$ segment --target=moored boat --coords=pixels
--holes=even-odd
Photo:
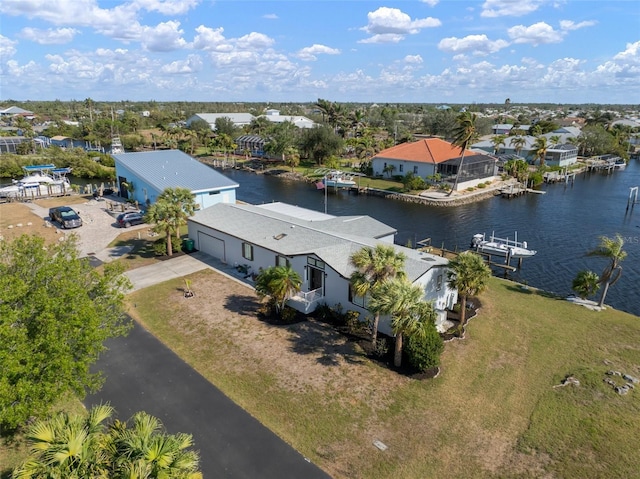
[[[34,165],[22,167],[26,174],[21,180],[13,180],[13,184],[0,188],[0,198],[8,198],[35,197],[59,195],[67,195],[71,190],[71,185],[66,175],[71,172],[71,168],[57,168],[52,164],[45,165]]]
[[[349,175],[341,171],[337,170],[334,170],[327,173],[321,182],[327,187],[344,188],[350,188],[358,186],[353,175]]]
[[[507,238],[497,238],[493,234],[487,239],[485,234],[475,234],[472,239],[471,244],[471,248],[479,252],[513,258],[522,258],[534,256],[538,251],[529,249],[526,241],[520,242],[517,241],[517,232],[515,241]]]

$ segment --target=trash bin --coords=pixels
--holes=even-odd
[[[183,249],[188,253],[192,252],[194,251],[195,243],[193,239],[187,238],[183,240]]]

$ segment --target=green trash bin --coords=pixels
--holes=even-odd
[[[193,239],[187,238],[183,240],[183,249],[188,253],[193,252],[195,248],[195,243]]]

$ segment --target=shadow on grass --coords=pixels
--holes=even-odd
[[[241,315],[246,316],[256,317],[260,304],[255,297],[248,295],[239,295],[235,294],[227,297],[224,307],[228,310]]]
[[[521,284],[514,284],[512,285],[507,285],[506,289],[513,292],[530,295],[535,295],[551,299],[563,300],[564,298],[562,296],[555,293],[535,288],[531,288],[525,285]]]
[[[292,344],[290,349],[297,354],[318,356],[316,360],[319,364],[327,366],[338,366],[341,359],[352,364],[363,364],[367,361],[365,356],[355,351],[354,344],[328,325],[313,320],[309,320],[292,326],[290,330],[292,334],[289,340]]]

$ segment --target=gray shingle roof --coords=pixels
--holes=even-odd
[[[213,191],[238,187],[238,184],[210,167],[194,159],[188,155],[178,150],[159,150],[155,151],[126,153],[112,155],[115,160],[149,183],[159,191],[169,187],[179,187],[186,188],[195,193],[206,191]]]
[[[190,221],[214,228],[237,238],[242,239],[285,256],[308,254],[315,254],[344,277],[349,277],[354,270],[349,263],[350,255],[365,246],[375,246],[379,241],[367,234],[373,232],[380,238],[383,232],[395,232],[393,228],[367,216],[357,217],[338,217],[322,220],[306,220],[285,215],[253,205],[220,203],[197,212]],[[416,280],[434,266],[441,266],[447,264],[447,259],[394,245],[397,250],[407,254],[406,271],[410,280]],[[360,231],[356,231],[359,222],[363,227]],[[423,261],[426,257],[431,261]]]

